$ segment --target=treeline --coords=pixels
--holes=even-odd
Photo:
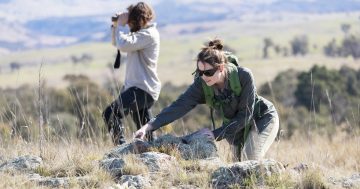
[[[102,111],[112,100],[116,98],[121,85],[109,80],[101,87],[84,75],[67,75],[63,79],[70,84],[64,89],[56,89],[44,84],[40,86],[33,86],[25,85],[16,89],[0,89],[0,142],[4,142],[15,137],[20,137],[28,141],[38,138],[40,125],[43,126],[45,138],[52,140],[69,140],[77,138],[83,140],[108,140],[107,131],[102,119]],[[280,115],[281,128],[285,133],[285,137],[289,138],[296,132],[310,134],[314,132],[326,134],[331,137],[338,128],[344,129],[350,134],[356,134],[360,129],[360,71],[347,67],[343,67],[339,70],[329,70],[324,67],[315,66],[308,71],[302,72],[290,70],[280,73],[272,82],[265,84],[258,89],[258,93],[274,102]],[[201,105],[181,119],[172,123],[170,127],[166,126],[164,130],[174,132],[180,135],[196,130],[205,126],[210,128],[211,124],[208,107]],[[163,87],[159,100],[154,106],[152,110],[155,115],[174,100],[185,90],[187,86],[176,87],[167,82]],[[128,136],[136,129],[130,119],[125,122]],[[216,120],[217,126],[221,125],[219,116]]]
[[[345,129],[350,134],[356,134],[352,131],[357,131],[360,127],[360,70],[355,70],[345,66],[338,70],[329,70],[324,67],[314,66],[309,71],[303,72],[297,72],[293,70],[288,70],[281,73],[271,82],[263,85],[259,90],[260,93],[275,102],[281,113],[281,123],[287,137],[291,137],[295,130],[308,134],[316,130],[330,136],[334,133],[337,127]]]
[[[351,57],[355,59],[360,59],[360,38],[359,34],[354,34],[350,32],[351,28],[351,24],[342,24],[341,29],[344,35],[340,42],[339,42],[334,38],[325,45],[322,49],[324,55],[331,57]],[[269,52],[271,48],[278,56],[302,56],[306,55],[310,52],[310,48],[318,49],[318,45],[315,44],[311,45],[310,41],[307,35],[302,35],[294,36],[292,40],[289,41],[289,46],[283,46],[278,44],[274,41],[271,38],[267,37],[263,39],[263,52],[262,56],[265,60],[270,57]]]

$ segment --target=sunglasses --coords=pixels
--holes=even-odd
[[[207,70],[202,70],[204,71],[197,69],[196,71],[200,77],[203,75],[208,76],[206,77],[210,77],[214,75],[218,69],[216,66],[215,68]]]

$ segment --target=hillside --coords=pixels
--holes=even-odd
[[[160,28],[161,38],[161,48],[159,62],[159,74],[163,83],[170,82],[179,85],[191,82],[193,78],[191,74],[194,69],[194,59],[197,52],[204,42],[216,36],[223,39],[225,44],[229,46],[241,60],[241,65],[252,68],[258,85],[271,80],[279,72],[291,68],[299,70],[306,70],[315,64],[325,65],[331,68],[338,68],[345,64],[355,68],[359,68],[359,62],[350,58],[331,58],[323,56],[323,47],[334,38],[340,40],[344,36],[340,25],[346,23],[351,25],[351,32],[360,33],[358,17],[359,13],[343,14],[327,14],[323,15],[311,14],[296,14],[282,13],[277,18],[264,13],[245,17],[243,21],[235,20],[167,25]],[[0,61],[0,68],[2,72],[0,76],[0,86],[15,87],[25,83],[33,84],[37,83],[40,64],[43,63],[42,71],[44,79],[50,84],[63,87],[62,78],[65,74],[84,74],[96,78],[100,85],[112,76],[112,71],[108,69],[108,65],[114,62],[115,49],[107,42],[98,42],[96,43],[87,43],[59,48],[32,50],[3,55]],[[290,56],[286,57],[278,55],[271,49],[269,59],[262,59],[263,47],[263,39],[268,36],[277,44],[290,48],[289,42],[297,35],[307,34],[310,43],[309,54],[305,56]],[[84,64],[73,64],[71,56],[80,57],[86,54],[91,55],[92,59]],[[23,69],[11,72],[10,65],[13,61],[20,64]],[[116,70],[114,76],[123,82],[123,73]],[[308,28],[312,29],[310,33]]]
[[[29,49],[35,49],[53,47],[60,47],[77,44],[85,42],[108,41],[109,39],[108,29],[110,24],[109,17],[116,12],[120,11],[124,11],[128,4],[136,2],[131,0],[123,1],[119,2],[114,0],[106,1],[93,0],[84,2],[80,0],[72,1],[55,1],[44,0],[33,2],[30,1],[25,3],[19,0],[0,1],[0,23],[3,27],[0,31],[0,54]],[[285,13],[312,14],[323,14],[355,12],[360,10],[360,2],[356,0],[346,0],[340,2],[336,0],[297,1],[295,0],[289,1],[285,0],[269,1],[260,0],[252,1],[248,0],[244,1],[229,1],[225,2],[219,1],[193,1],[164,0],[160,1],[151,1],[157,14],[157,21],[160,27],[171,26],[175,24],[200,23],[207,22],[216,22],[230,20],[244,20],[249,15],[267,14],[274,19],[284,18],[280,14]],[[200,29],[193,32],[198,32],[203,33]],[[42,10],[43,6],[48,8]]]

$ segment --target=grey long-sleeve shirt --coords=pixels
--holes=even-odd
[[[256,89],[253,77],[251,71],[246,68],[239,67],[238,72],[240,83],[242,88],[240,96],[233,96],[228,104],[223,107],[224,116],[230,120],[229,124],[224,124],[220,127],[214,130],[213,131],[216,140],[221,140],[224,138],[229,138],[234,136],[253,120],[259,119],[266,114],[270,114],[276,111],[272,103],[261,97],[256,94]],[[179,96],[177,100],[168,107],[162,110],[150,123],[153,127],[153,131],[183,116],[198,104],[205,104],[205,99],[202,84],[202,79],[197,77],[184,93]],[[256,125],[260,133],[268,125]],[[225,89],[231,90],[228,84]],[[255,107],[255,102],[259,103],[256,109]]]
[[[124,87],[124,91],[131,87],[137,87],[145,91],[151,95],[155,101],[159,96],[161,87],[161,83],[159,78],[157,74],[157,64],[159,55],[160,45],[160,36],[155,23],[153,23],[147,27],[140,30],[136,32],[130,32],[128,26],[123,26],[119,25],[117,33],[115,36],[116,41],[116,45],[119,50],[127,53],[126,71]]]

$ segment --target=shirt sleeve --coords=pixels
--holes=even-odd
[[[233,137],[244,128],[251,121],[254,109],[256,94],[256,88],[254,82],[253,76],[250,70],[246,69],[242,71],[239,71],[239,75],[240,81],[242,88],[241,94],[240,94],[238,106],[237,105],[238,111],[234,118],[232,118],[228,124],[224,124],[220,127],[214,130],[213,133],[216,140],[219,141],[225,138]]]
[[[116,41],[116,46],[120,51],[127,52],[137,51],[138,50],[143,49],[147,46],[152,43],[153,40],[149,32],[140,30],[136,32],[130,32],[130,28],[126,25],[124,26],[118,25],[117,30],[115,35]]]
[[[174,121],[174,120],[178,119],[194,108],[197,104],[204,104],[205,102],[203,91],[202,87],[201,78],[197,78],[192,85],[190,85],[184,93],[180,95],[176,101],[175,101],[169,106],[161,111],[161,113],[157,115],[154,119],[149,122],[152,126],[154,131],[155,130]]]

